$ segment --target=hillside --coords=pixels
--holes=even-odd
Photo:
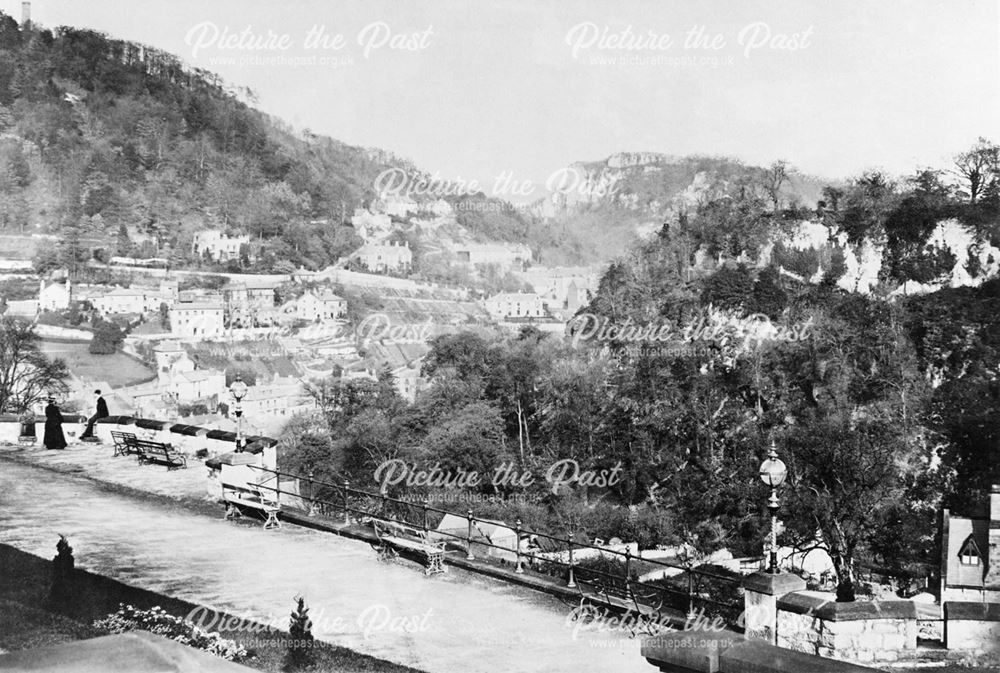
[[[252,108],[253,92],[232,90],[211,73],[186,67],[177,57],[146,46],[114,39],[96,32],[65,27],[48,30],[32,24],[23,31],[11,17],[0,13],[0,216],[0,234],[57,234],[66,241],[58,248],[46,248],[42,266],[66,265],[75,268],[95,256],[166,257],[176,266],[196,266],[204,261],[191,255],[193,233],[210,228],[250,235],[255,250],[239,262],[240,270],[268,273],[277,264],[322,268],[361,245],[349,223],[354,209],[375,200],[376,178],[386,170],[400,170],[418,180],[424,175],[410,163],[384,150],[353,147],[328,137],[294,132],[287,125]],[[526,225],[515,215],[501,214],[463,216],[460,221],[472,237],[525,240]],[[11,239],[11,253],[22,257],[26,243]]]
[[[560,235],[573,234],[589,244],[578,253],[585,257],[598,258],[624,252],[630,242],[655,232],[664,222],[692,212],[708,202],[726,197],[740,198],[750,196],[767,203],[774,209],[812,209],[821,197],[825,182],[805,175],[780,161],[767,168],[747,165],[733,158],[700,156],[673,156],[649,152],[621,152],[599,161],[574,163],[554,173],[548,185],[549,193],[531,206],[530,212]],[[576,260],[564,258],[565,249],[550,251],[563,263],[570,263]]]

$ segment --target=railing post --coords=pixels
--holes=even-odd
[[[694,615],[693,579],[694,573],[693,566],[689,566],[687,572],[687,582],[688,604],[688,618]]]
[[[575,536],[571,530],[568,535],[569,552],[568,557],[569,565],[569,569],[567,587],[572,588],[576,587],[574,575],[573,537]]]
[[[520,519],[518,518],[515,523],[516,541],[515,540],[516,550],[516,565],[515,572],[521,575],[524,571],[522,565],[520,539],[521,541],[521,527],[522,523]]]
[[[467,555],[466,560],[476,560],[472,550],[473,511],[470,507],[467,511],[467,519],[468,523],[467,532]]]
[[[631,561],[631,554],[630,547],[626,546],[625,555],[625,576],[624,574],[626,596],[631,597],[630,571]]]
[[[422,501],[422,511],[423,531],[426,535],[429,529],[428,524],[428,507],[429,501],[426,495]]]
[[[349,481],[345,479],[343,483],[343,491],[344,513],[344,525],[350,525],[349,503],[348,501]]]
[[[308,516],[313,517],[317,515],[317,511],[315,497],[315,492],[314,471],[310,470],[308,477],[310,484]]]

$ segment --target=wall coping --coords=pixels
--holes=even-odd
[[[827,673],[870,673],[876,669],[779,647],[757,640],[747,640],[744,636],[731,632],[682,631],[644,638],[641,645],[641,654],[651,664],[665,671],[690,671],[694,673]]]
[[[235,441],[236,433],[227,431],[164,421],[126,416],[110,416],[97,420],[97,424],[112,425],[134,425],[140,428],[158,431],[165,431],[188,436],[196,436],[225,441]],[[247,444],[258,443],[268,446],[276,445],[278,441],[273,438],[256,435],[245,437]]]
[[[784,572],[775,574],[756,572],[744,578],[742,585],[745,590],[770,595],[779,595],[802,590],[806,587],[806,581],[794,574]]]
[[[967,602],[953,601],[944,602],[944,614],[946,620],[960,620],[977,621],[1000,622],[1000,603]]]
[[[777,609],[797,614],[807,614],[822,619],[833,622],[884,619],[917,619],[916,605],[911,601],[900,600],[888,601],[860,601],[839,603],[828,599],[799,592],[794,592],[777,599]]]

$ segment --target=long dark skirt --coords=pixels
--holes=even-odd
[[[50,419],[45,422],[45,429],[43,441],[44,446],[48,449],[65,449],[67,445],[63,431],[60,422]]]

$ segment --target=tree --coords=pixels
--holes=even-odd
[[[309,611],[305,604],[303,597],[296,597],[296,606],[290,616],[288,660],[289,668],[294,669],[302,668],[308,665],[312,657],[312,649],[314,645],[314,638],[311,632],[312,622],[309,616]]]
[[[124,340],[124,334],[120,328],[112,322],[100,320],[95,327],[95,331],[88,348],[88,353],[101,355],[114,354],[118,349]]]
[[[900,449],[900,437],[891,424],[878,421],[851,422],[843,419],[820,420],[794,428],[783,443],[789,468],[789,477],[783,512],[790,529],[805,543],[813,542],[818,531],[833,562],[838,579],[837,600],[843,602],[855,601],[856,583],[854,564],[858,554],[882,527],[887,508],[902,498],[901,484],[895,462]]]
[[[10,317],[5,317],[0,320],[0,412],[19,413],[38,403],[51,394],[63,394],[68,389],[65,380],[69,375],[68,367],[62,359],[50,360],[41,351],[39,338],[31,325]]]
[[[762,177],[762,186],[772,203],[774,211],[778,211],[780,204],[780,191],[783,185],[787,182],[788,178],[787,162],[783,160],[779,160],[772,163],[768,168],[764,170]]]
[[[980,137],[975,145],[967,151],[959,154],[955,159],[955,173],[967,183],[969,202],[974,204],[981,195],[988,190],[996,187],[997,182],[1000,178],[1000,147],[984,138]]]

